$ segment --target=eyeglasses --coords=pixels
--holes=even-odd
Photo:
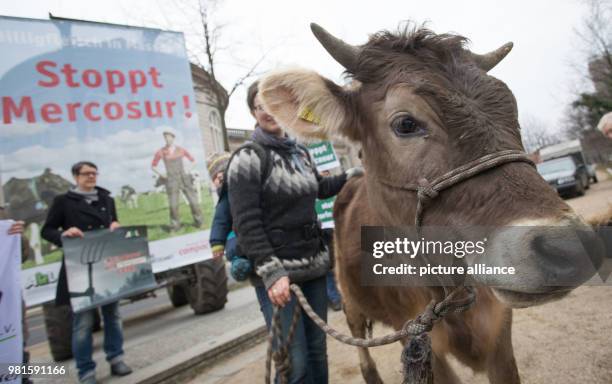
[[[81,173],[77,174],[80,176],[91,177],[96,177],[100,174],[97,172],[83,172],[85,173]]]

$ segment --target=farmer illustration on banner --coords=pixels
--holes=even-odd
[[[166,192],[168,196],[170,219],[170,229],[175,232],[181,228],[181,224],[179,216],[179,201],[180,193],[182,192],[189,204],[194,222],[194,226],[198,228],[202,226],[202,214],[197,195],[195,181],[197,180],[192,176],[191,170],[196,162],[190,153],[182,147],[175,145],[176,135],[175,131],[169,127],[163,129],[163,135],[166,145],[156,152],[152,162],[152,169],[159,177],[157,184],[165,185]],[[166,174],[163,174],[158,168],[160,160],[163,160]],[[185,169],[185,159],[190,162],[189,171]]]

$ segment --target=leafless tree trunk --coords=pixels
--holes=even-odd
[[[543,121],[533,116],[529,115],[523,119],[521,126],[521,133],[523,144],[527,153],[532,153],[546,146],[556,144],[561,142],[565,139],[560,134],[551,132]]]
[[[588,11],[580,30],[576,32],[585,48],[584,59],[588,64],[587,81],[595,88],[594,92],[577,92],[576,99],[567,112],[567,124],[566,131],[569,137],[581,137],[587,131],[594,130],[601,116],[612,109],[612,0],[583,0]]]
[[[216,5],[216,0],[196,0],[198,3],[198,9],[200,21],[203,30],[202,43],[204,49],[207,62],[207,66],[203,68],[208,71],[211,78],[211,89],[214,93],[220,115],[221,125],[223,135],[224,151],[230,151],[225,118],[226,111],[229,104],[229,100],[238,87],[242,86],[246,80],[254,75],[258,67],[264,59],[266,55],[265,53],[237,79],[227,93],[222,88],[217,85],[221,83],[217,79],[215,71],[216,58],[215,54],[220,33],[223,26],[212,27],[210,16]]]
[[[162,2],[158,0],[157,6],[165,20],[163,28],[176,30],[178,26],[192,37],[187,49],[190,60],[209,74],[209,82],[206,86],[208,91],[212,92],[216,106],[220,116],[224,150],[230,151],[225,116],[232,94],[251,77],[258,75],[257,70],[269,52],[264,52],[257,60],[244,66],[244,72],[238,76],[230,87],[223,87],[217,75],[217,71],[219,63],[218,52],[224,49],[220,44],[221,37],[225,26],[215,21],[215,12],[220,3],[220,0],[171,0]],[[173,15],[182,14],[182,20],[173,20]],[[159,26],[159,22],[142,20],[146,24],[155,24]]]

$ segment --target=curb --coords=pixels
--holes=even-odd
[[[169,357],[144,369],[137,370],[132,374],[118,380],[113,380],[113,383],[122,384],[143,384],[176,383],[186,382],[199,374],[202,370],[211,366],[214,362],[227,356],[246,349],[262,341],[268,335],[263,320],[252,322],[208,342],[193,346],[180,353]]]

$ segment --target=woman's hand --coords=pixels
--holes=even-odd
[[[274,283],[268,290],[268,295],[272,303],[278,306],[283,307],[291,300],[289,285],[289,279],[287,276],[283,276]]]
[[[62,233],[62,237],[79,237],[83,238],[84,237],[83,233],[79,228],[75,227],[72,227],[66,230]]]
[[[11,226],[8,231],[8,235],[22,234],[24,231],[25,223],[22,221],[15,221]]]
[[[110,231],[115,231],[113,230],[117,229],[121,227],[121,224],[119,222],[115,221],[113,221],[110,226],[110,228],[109,226]]]

